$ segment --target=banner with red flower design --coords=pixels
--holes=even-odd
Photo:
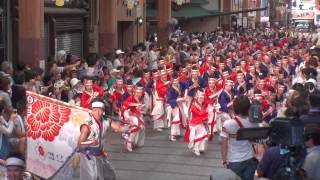
[[[27,94],[27,105],[26,128],[27,126],[26,170],[42,178],[48,179],[54,176],[63,166],[76,150],[78,141],[80,134],[80,126],[86,122],[86,119],[90,118],[89,110],[78,107],[72,106],[66,103],[28,91]]]

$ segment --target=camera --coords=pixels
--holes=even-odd
[[[270,123],[270,127],[254,128],[240,128],[237,133],[237,140],[247,140],[255,142],[259,142],[263,141],[267,139],[272,146],[278,146],[282,149],[286,149],[288,152],[284,168],[279,169],[276,175],[277,179],[285,179],[296,180],[300,179],[301,169],[304,157],[302,155],[304,151],[304,142],[305,138],[304,133],[304,125],[297,115],[293,117],[281,118],[276,118]]]
[[[286,147],[299,146],[303,146],[304,144],[304,136],[303,134],[304,130],[304,126],[301,120],[297,117],[289,117],[287,118],[277,118],[273,120],[270,124],[270,127],[245,128],[241,128],[237,133],[237,140],[242,140],[257,141],[267,139],[269,139],[271,144],[284,146]]]
[[[304,126],[301,120],[297,117],[290,117],[288,118],[278,118],[271,122],[271,133],[270,131],[271,142],[278,145],[283,145],[288,147],[299,146],[303,146],[304,144]]]

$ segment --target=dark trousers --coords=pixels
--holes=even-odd
[[[258,164],[258,161],[256,159],[252,158],[241,162],[237,162],[229,163],[228,168],[232,170],[235,173],[243,180],[253,180],[254,178],[254,174]]]

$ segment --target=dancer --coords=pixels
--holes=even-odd
[[[81,102],[80,100],[81,107],[89,109],[91,109],[91,101],[96,98],[98,97],[102,97],[104,94],[104,90],[100,87],[93,84],[93,78],[91,77],[85,77],[84,79],[84,83],[85,89],[82,94],[81,97]]]
[[[165,97],[167,93],[168,86],[170,82],[168,81],[167,80],[167,73],[165,69],[161,69],[160,72],[160,79],[157,79],[156,82],[155,90],[154,107],[151,115],[153,116],[154,125],[154,129],[160,132],[165,128],[166,124],[165,119],[166,121],[166,114],[165,101]]]
[[[219,110],[220,107],[218,103],[217,102],[218,96],[221,91],[217,91],[216,88],[216,80],[213,76],[209,76],[208,81],[208,85],[205,89],[205,101],[207,104],[208,119],[209,139],[212,140],[214,131],[215,132],[217,132],[217,129],[215,125],[216,123],[217,114],[216,114]]]
[[[204,93],[202,90],[198,90],[194,101],[191,106],[191,119],[189,123],[189,126],[186,133],[185,134],[185,142],[188,143],[188,148],[193,150],[192,151],[196,156],[200,156],[200,153],[205,151],[206,149],[208,139],[208,135],[205,124],[208,119],[208,114],[207,110],[206,103],[204,103]]]
[[[144,122],[142,116],[142,111],[145,105],[144,106],[142,98],[143,96],[143,87],[141,86],[137,86],[133,94],[127,98],[123,104],[124,112],[124,116],[125,122],[129,124],[129,129],[127,133],[128,134],[128,138],[125,143],[126,147],[129,152],[132,152],[134,147],[138,146],[140,147],[144,145],[145,135],[145,127]]]
[[[124,131],[118,123],[109,119],[107,120],[103,120],[103,116],[105,108],[105,106],[102,99],[94,99],[91,105],[92,111],[90,119],[87,119],[85,124],[80,127],[80,135],[78,143],[80,155],[80,180],[101,179],[114,180],[116,176],[114,170],[106,158],[107,153],[103,147],[103,138],[105,137],[107,129],[110,127],[117,132]]]
[[[172,109],[168,112],[171,112],[168,116],[169,127],[171,127],[170,138],[171,141],[176,141],[176,138],[181,135],[181,127],[185,127],[187,122],[188,109],[187,108],[185,100],[186,100],[186,93],[184,93],[184,86],[182,82],[179,82],[179,77],[177,73],[173,73],[172,77],[173,79],[172,84],[169,88],[167,98],[167,103],[169,104],[169,108]]]

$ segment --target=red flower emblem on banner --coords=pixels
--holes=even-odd
[[[70,109],[66,107],[57,105],[58,104],[53,104],[43,101],[38,100],[31,105],[29,113],[27,119],[27,126],[28,130],[27,132],[27,136],[32,138],[35,139],[42,137],[44,139],[48,141],[53,141],[56,136],[58,135],[61,128],[64,124],[65,123],[69,121],[69,117],[71,113]]]
[[[38,149],[40,155],[43,156],[45,155],[45,152],[43,147],[41,146],[39,146]]]

